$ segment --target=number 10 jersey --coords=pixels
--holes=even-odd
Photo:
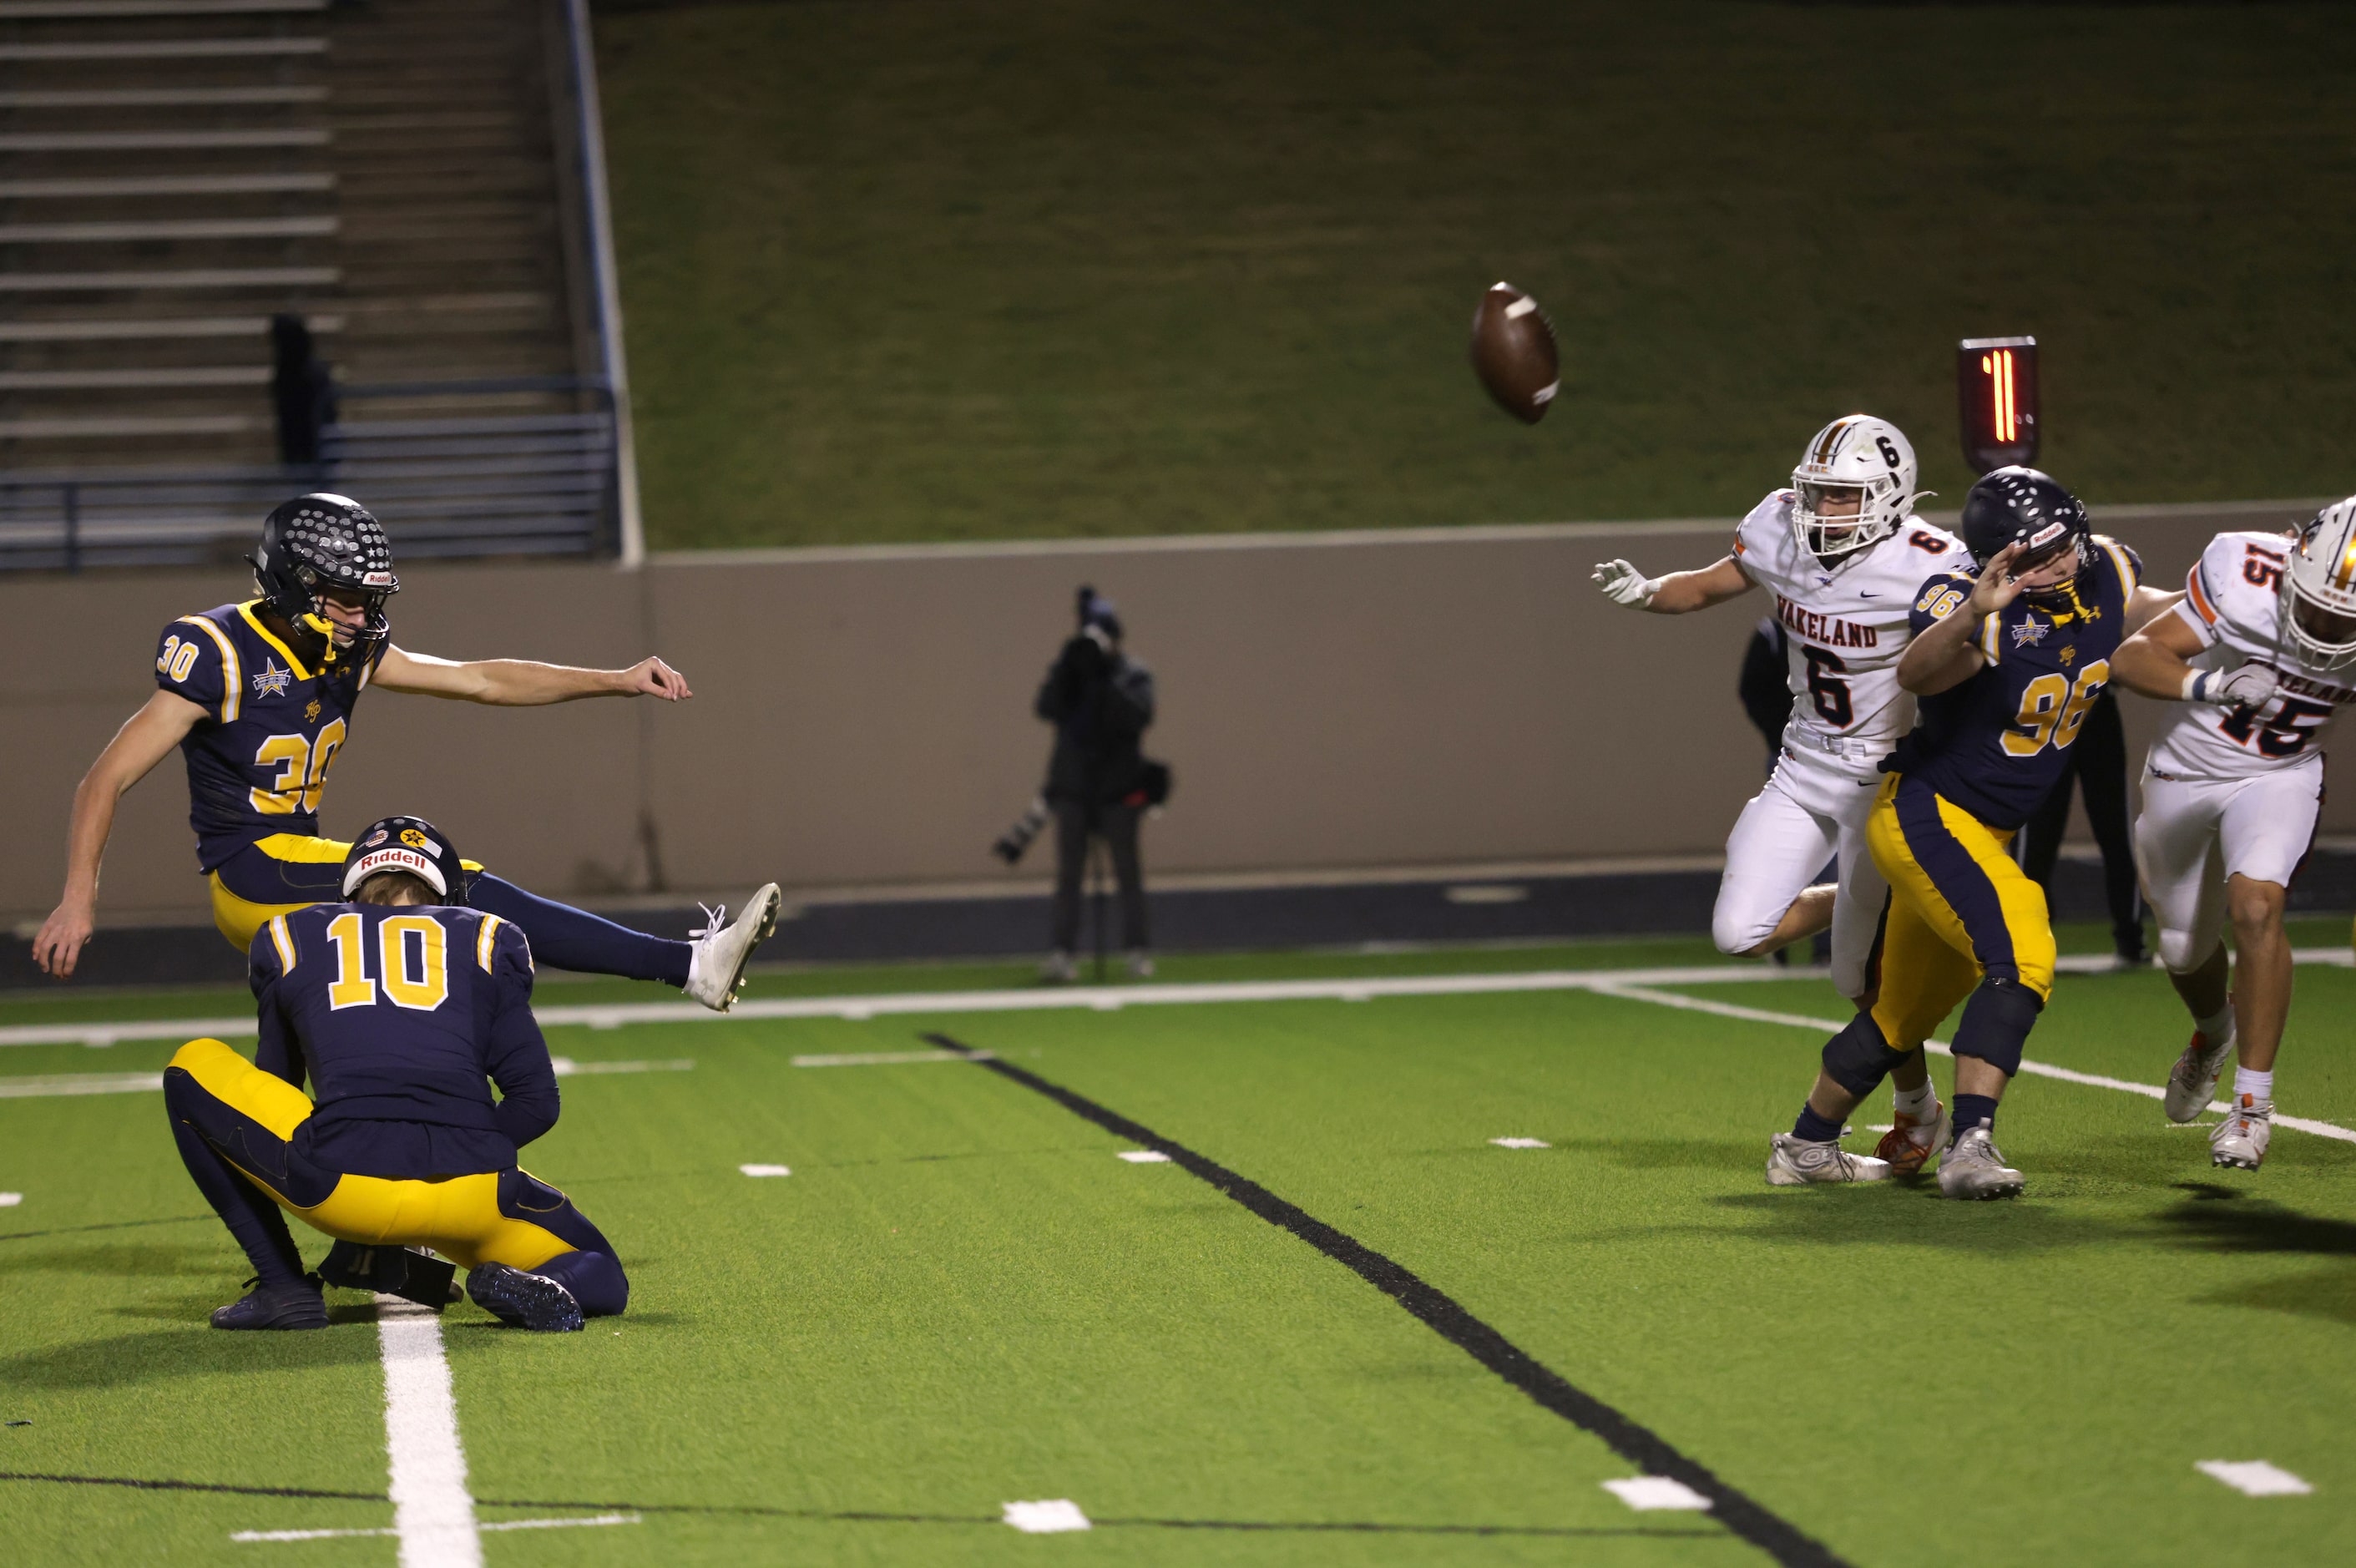
[[[1796,493],[1787,488],[1770,494],[1739,524],[1732,553],[1740,571],[1775,596],[1775,618],[1787,634],[1788,683],[1796,700],[1784,735],[1787,745],[1845,757],[1868,772],[1915,723],[1915,703],[1898,684],[1895,669],[1911,638],[1910,613],[1924,580],[1937,574],[1972,574],[1975,564],[1959,539],[1947,532],[1910,518],[1891,535],[1828,566],[1802,546],[1791,524]]]

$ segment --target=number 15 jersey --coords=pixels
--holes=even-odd
[[[2356,690],[2345,683],[2356,671],[2316,671],[2300,663],[2279,632],[2282,600],[2281,579],[2291,541],[2280,533],[2227,532],[2213,539],[2188,577],[2185,599],[2172,611],[2191,627],[2205,650],[2191,661],[2199,668],[2227,671],[2254,660],[2276,670],[2282,682],[2276,695],[2254,710],[2192,703],[2178,703],[2148,756],[2149,767],[2163,779],[2238,779],[2293,768],[2322,755],[2316,739],[2339,707],[2356,702]]]
[[[1909,518],[1893,534],[1826,567],[1796,538],[1791,521],[1796,493],[1787,489],[1770,494],[1740,523],[1733,546],[1733,557],[1745,575],[1775,596],[1775,617],[1788,635],[1788,683],[1795,700],[1788,729],[1801,729],[1800,745],[1851,757],[1869,769],[1914,724],[1914,700],[1897,684],[1896,667],[1911,638],[1909,613],[1925,579],[1938,573],[1971,573],[1973,561],[1959,539],[1942,530]]]

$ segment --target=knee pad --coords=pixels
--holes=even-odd
[[[1824,1070],[1836,1083],[1861,1098],[1870,1094],[1907,1054],[1890,1047],[1869,1012],[1858,1012],[1846,1027],[1825,1044],[1822,1059]]]
[[[1992,975],[1983,979],[1965,1004],[1952,1048],[1954,1055],[1977,1057],[2010,1076],[2019,1074],[2026,1040],[2043,1005],[2034,991],[2015,979]]]
[[[2158,952],[2162,964],[2172,974],[2183,974],[2198,969],[2211,955],[2210,951],[2193,951],[2198,938],[2194,932],[2163,928],[2158,936]],[[2210,950],[2215,950],[2213,941]]]

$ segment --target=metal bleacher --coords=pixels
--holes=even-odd
[[[244,549],[262,511],[300,489],[354,493],[383,518],[402,556],[633,553],[626,432],[584,9],[572,0],[0,0],[0,571],[201,563]],[[300,316],[334,378],[340,413],[321,433],[316,463],[281,462],[269,324],[280,313]]]

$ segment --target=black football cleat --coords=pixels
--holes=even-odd
[[[209,1316],[212,1327],[228,1330],[309,1330],[327,1327],[328,1319],[318,1277],[315,1273],[289,1285],[265,1286],[248,1281],[255,1287],[239,1301],[220,1307]]]
[[[571,1292],[557,1281],[495,1262],[477,1266],[467,1274],[466,1290],[476,1304],[510,1326],[543,1332],[573,1332],[584,1328],[584,1314]]]

